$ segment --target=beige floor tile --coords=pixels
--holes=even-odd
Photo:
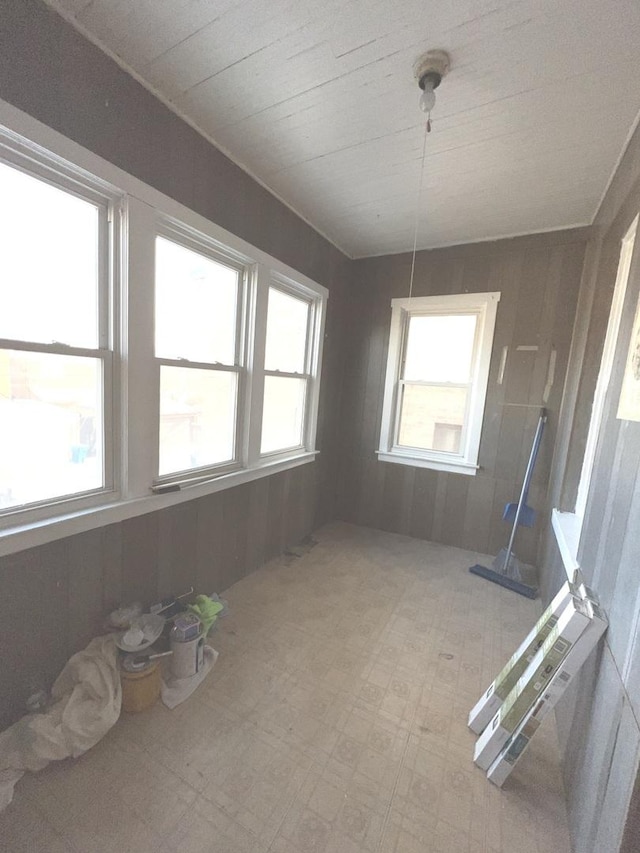
[[[232,614],[221,621],[211,641],[221,654],[213,673],[190,700],[172,712],[160,704],[144,714],[123,717],[99,745],[78,760],[58,763],[20,782],[14,803],[0,817],[0,837],[12,853],[109,853],[157,851],[223,853],[513,853],[568,853],[570,847],[554,727],[549,720],[502,791],[492,786],[471,760],[475,739],[466,726],[467,711],[502,666],[537,615],[536,605],[469,574],[467,570],[479,557],[466,551],[335,523],[317,532],[318,545],[301,557],[280,557],[226,591]]]

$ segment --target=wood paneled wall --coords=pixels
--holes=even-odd
[[[0,559],[0,729],[22,714],[32,683],[50,684],[70,655],[101,630],[104,615],[120,602],[139,598],[145,604],[194,584],[200,591],[220,591],[333,516],[339,482],[337,443],[340,439],[339,403],[342,379],[342,347],[345,312],[343,304],[350,276],[349,260],[80,35],[39,0],[5,0],[0,31],[0,97],[329,288],[318,433],[319,456],[314,463],[214,495]]]
[[[475,477],[379,462],[374,452],[378,448],[389,332],[391,298],[408,295],[411,258],[406,254],[357,261],[350,302],[349,337],[346,354],[342,412],[344,488],[340,507],[341,517],[355,523],[494,554],[506,543],[509,528],[502,520],[503,505],[518,498],[545,387],[551,349],[557,352],[555,379],[548,404],[549,420],[530,492],[530,504],[539,510],[544,525],[548,479],[583,261],[586,233],[585,229],[421,252],[417,255],[413,293],[417,296],[468,292],[501,291],[479,457],[480,470]],[[519,534],[516,551],[521,558],[535,563],[540,524]],[[503,384],[497,384],[502,347],[510,347]],[[517,351],[517,346],[538,346],[537,352]]]
[[[38,684],[49,686],[71,654],[85,646],[90,639],[103,631],[105,616],[121,602],[139,601],[147,605],[192,586],[205,593],[222,590],[308,534],[315,527],[326,520],[319,505],[318,466],[311,464],[212,495],[5,557],[0,562],[0,731],[22,714],[30,691]]]
[[[637,247],[631,271],[591,481],[578,559],[589,583],[599,595],[610,624],[599,654],[590,660],[571,691],[558,706],[557,713],[574,850],[578,853],[612,853],[636,851],[640,830],[640,621],[639,565],[640,561],[640,423],[618,420],[616,415],[633,320],[640,295],[640,252]],[[569,367],[567,384],[573,390],[563,409],[554,481],[551,491],[552,503],[573,510],[616,276],[621,240],[640,208],[640,130],[635,132],[592,227],[574,332],[574,348]],[[549,600],[566,577],[551,529],[545,535],[543,582],[544,600]]]

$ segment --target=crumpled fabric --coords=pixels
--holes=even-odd
[[[122,694],[117,651],[114,635],[96,638],[82,651],[71,657],[52,687],[52,703],[44,713],[29,714],[0,734],[0,812],[11,802],[15,785],[26,771],[37,771],[45,767],[50,761],[79,756],[98,743],[120,717]]]

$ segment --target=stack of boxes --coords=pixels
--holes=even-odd
[[[469,727],[479,736],[474,753],[474,762],[487,772],[488,779],[498,786],[502,785],[526,749],[532,736],[597,644],[607,627],[607,622],[592,591],[582,584],[577,573],[573,583],[567,581],[503,670],[474,707],[469,716]]]

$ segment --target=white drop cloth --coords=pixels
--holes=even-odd
[[[93,639],[84,650],[72,656],[53,685],[51,693],[53,702],[44,713],[29,714],[0,734],[0,812],[12,801],[14,785],[27,770],[37,771],[45,767],[50,761],[79,756],[96,744],[116,722],[120,714],[122,696],[115,641],[113,635]]]

